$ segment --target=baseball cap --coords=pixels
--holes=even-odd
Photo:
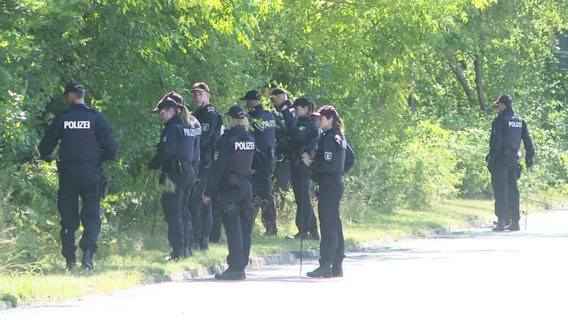
[[[231,117],[237,119],[243,119],[246,117],[246,113],[243,107],[239,105],[235,105],[230,107],[228,112],[226,113]]]
[[[85,91],[85,87],[81,84],[77,82],[71,82],[66,85],[66,86],[63,94],[65,95],[68,93],[74,92],[77,93],[84,93]]]
[[[156,106],[152,111],[154,113],[156,113],[168,108],[176,108],[179,106],[177,102],[171,98],[169,97],[165,97],[164,99],[160,100]]]
[[[209,88],[208,85],[203,82],[196,82],[192,87],[191,91],[204,91],[208,93],[211,93]]]
[[[259,92],[255,90],[251,90],[247,92],[244,97],[239,100],[261,100],[261,96]]]
[[[503,103],[507,105],[511,105],[513,102],[512,98],[511,96],[507,94],[504,94],[500,96],[499,99],[494,102],[494,104],[497,104],[499,102]]]
[[[328,118],[338,118],[339,116],[336,110],[333,106],[329,105],[328,105],[320,107],[316,112],[311,113],[313,114],[311,115],[318,116],[324,116]]]

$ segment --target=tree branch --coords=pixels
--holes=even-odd
[[[473,92],[471,88],[468,83],[464,73],[455,56],[449,49],[446,53],[448,59],[452,67],[452,70],[457,78],[470,104],[473,105],[476,103]]]

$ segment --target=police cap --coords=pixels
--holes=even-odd
[[[211,93],[209,87],[206,83],[202,82],[196,82],[192,87],[191,92],[198,91],[204,91],[208,93]]]
[[[239,105],[235,105],[230,107],[228,112],[226,113],[231,117],[237,119],[243,119],[246,117],[246,113],[243,107]]]
[[[504,94],[500,96],[499,99],[494,102],[494,104],[496,104],[500,102],[506,104],[504,105],[511,106],[513,102],[513,101],[511,96],[507,94]]]
[[[330,105],[327,105],[320,107],[317,111],[312,113],[312,115],[317,116],[324,116],[328,118],[335,118],[335,119],[339,117],[337,110],[332,106]]]
[[[243,97],[239,100],[261,100],[261,96],[259,92],[255,90],[251,90],[247,92],[244,97]]]
[[[68,93],[84,93],[85,91],[85,87],[81,84],[77,82],[71,82],[66,85],[66,86],[63,94],[65,95]]]
[[[154,113],[156,113],[161,111],[165,109],[172,108],[176,108],[179,106],[177,102],[171,98],[169,97],[167,97],[159,101],[155,108],[151,111]]]

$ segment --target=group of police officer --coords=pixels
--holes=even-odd
[[[148,169],[161,169],[160,183],[166,185],[162,198],[162,207],[168,227],[167,237],[172,250],[170,258],[175,261],[191,256],[196,249],[207,250],[210,240],[219,242],[221,222],[226,232],[229,253],[227,257],[228,269],[215,278],[227,280],[245,280],[244,270],[249,260],[252,227],[256,211],[261,210],[265,235],[277,235],[276,212],[272,187],[272,178],[277,162],[281,163],[281,172],[289,172],[297,207],[296,213],[297,239],[320,239],[315,215],[311,204],[310,179],[318,185],[318,212],[321,235],[319,267],[306,275],[316,278],[339,277],[343,275],[342,263],[345,249],[339,206],[344,190],[342,177],[354,163],[354,155],[345,138],[343,121],[334,107],[327,104],[314,113],[314,103],[303,97],[291,101],[283,89],[269,87],[269,95],[277,111],[268,111],[263,107],[261,94],[255,90],[248,91],[243,98],[249,111],[237,104],[229,108],[227,126],[223,133],[223,119],[211,101],[211,92],[207,84],[198,81],[191,89],[196,110],[191,115],[180,94],[172,91],[160,99],[152,112],[157,113],[164,124],[155,155],[148,164]],[[63,92],[71,107],[55,117],[39,146],[41,157],[48,159],[60,141],[57,165],[59,175],[58,208],[61,218],[62,255],[66,258],[66,269],[72,269],[76,263],[75,234],[81,223],[84,229],[79,245],[83,252],[82,268],[92,269],[101,223],[99,214],[101,197],[105,194],[106,181],[101,172],[101,162],[116,159],[117,147],[111,127],[104,115],[84,103],[85,87],[72,81]],[[494,231],[519,231],[519,194],[516,184],[519,174],[518,165],[520,142],[525,142],[527,168],[533,164],[534,148],[525,121],[512,111],[512,97],[504,94],[494,103],[499,114],[493,122],[487,161],[495,196],[495,212],[498,218]],[[79,197],[83,205],[79,211]]]

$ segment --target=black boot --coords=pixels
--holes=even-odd
[[[69,271],[73,269],[75,267],[76,263],[76,257],[74,256],[70,257],[66,257],[66,267],[65,269]]]
[[[520,231],[520,226],[518,220],[517,222],[513,222],[509,225],[508,225],[506,229],[510,231]]]
[[[209,238],[208,236],[204,236],[202,237],[201,237],[199,245],[200,246],[200,250],[208,250],[209,248]]]
[[[217,274],[216,273],[215,278],[219,280],[244,280],[246,277],[244,271],[233,270],[230,268],[221,273],[222,274]]]
[[[307,273],[307,276],[313,278],[331,278],[333,275],[332,270],[329,263],[320,260],[320,266],[313,271]]]
[[[343,277],[342,261],[338,262],[334,262],[332,265],[332,273],[333,277]]]
[[[92,270],[94,267],[94,265],[92,259],[93,252],[89,249],[88,249],[84,251],[84,252],[82,260],[82,264],[81,267],[88,270]]]
[[[491,230],[493,231],[500,232],[505,231],[505,223],[503,219],[499,218],[498,219],[496,226]]]

